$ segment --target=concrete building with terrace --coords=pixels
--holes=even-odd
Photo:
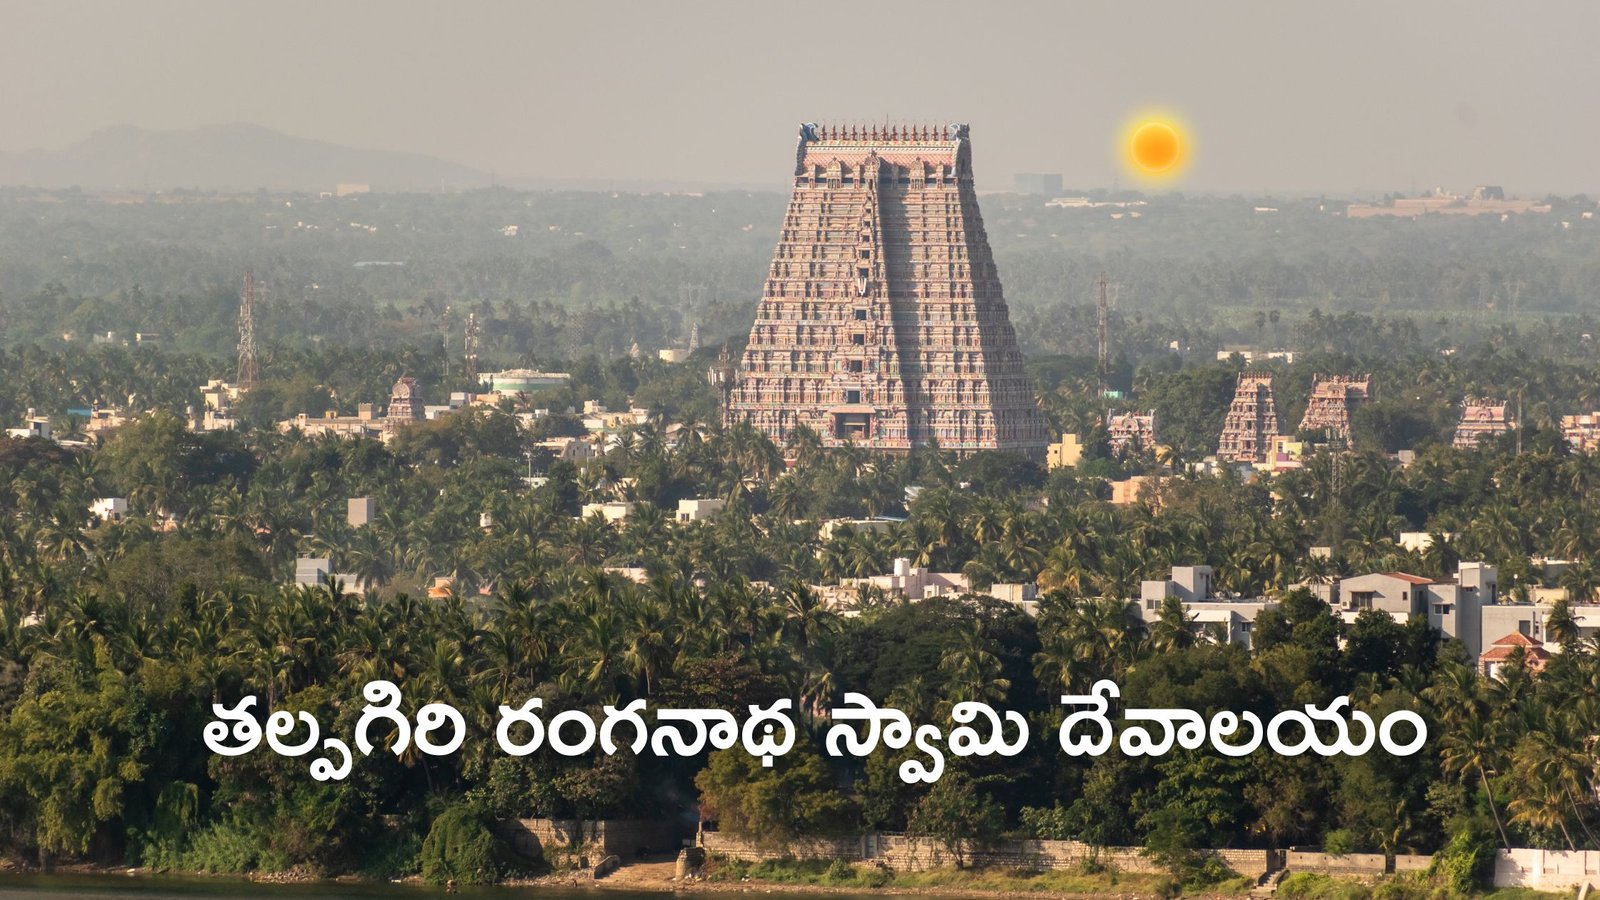
[[[1346,624],[1352,624],[1363,611],[1376,610],[1389,614],[1397,623],[1403,624],[1413,616],[1425,616],[1431,627],[1445,637],[1460,640],[1471,656],[1476,656],[1484,645],[1483,610],[1499,603],[1498,574],[1494,566],[1480,562],[1461,562],[1454,579],[1436,580],[1401,572],[1374,573],[1341,579],[1331,586],[1329,601]]]
[[[831,608],[845,608],[854,604],[863,594],[880,593],[886,598],[913,601],[973,594],[988,596],[1016,604],[1031,614],[1037,612],[1037,587],[1032,583],[997,583],[984,590],[974,589],[966,575],[952,572],[934,572],[924,566],[914,566],[908,558],[896,558],[892,572],[884,575],[841,579],[837,586],[814,585],[810,587]]]
[[[726,500],[718,498],[679,499],[676,516],[676,521],[683,523],[702,521],[707,521],[716,517],[726,505]]]
[[[1594,452],[1600,448],[1600,412],[1587,413],[1561,416],[1560,425],[1563,435],[1573,450],[1580,452]]]
[[[1213,571],[1210,566],[1172,567],[1168,579],[1141,581],[1140,595],[1136,604],[1139,617],[1148,625],[1158,620],[1168,597],[1175,597],[1180,601],[1198,638],[1213,632],[1223,635],[1226,643],[1250,647],[1256,618],[1262,612],[1276,607],[1276,602],[1266,598],[1233,598],[1217,595],[1214,590]]]
[[[33,408],[29,408],[19,427],[7,429],[6,433],[7,437],[16,439],[39,438],[48,440],[52,438],[53,431],[49,417],[40,415]]]

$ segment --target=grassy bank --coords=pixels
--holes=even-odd
[[[1038,895],[1090,897],[1113,895],[1157,897],[1242,897],[1249,894],[1254,881],[1241,876],[1207,884],[1182,884],[1170,875],[1087,869],[1072,871],[1038,871],[1011,869],[941,869],[919,872],[895,872],[867,863],[784,859],[755,862],[718,858],[707,861],[707,880],[717,885],[749,881],[773,884],[915,893]],[[1553,900],[1570,896],[1570,892],[1544,892],[1523,888],[1505,888],[1470,894],[1460,894],[1420,876],[1395,876],[1371,883],[1311,873],[1292,873],[1279,885],[1275,896],[1295,900],[1466,900],[1480,897],[1495,900]]]
[[[1173,877],[1163,874],[1123,873],[1110,870],[1046,871],[989,868],[959,869],[950,868],[918,872],[894,872],[871,864],[782,859],[754,863],[730,859],[712,859],[706,867],[708,880],[718,884],[748,880],[768,883],[828,887],[952,893],[989,893],[1100,896],[1111,894],[1155,896],[1176,896],[1181,893],[1213,895],[1240,895],[1247,894],[1253,882],[1243,876],[1183,892]]]
[[[1279,886],[1275,896],[1297,900],[1451,900],[1468,897],[1483,897],[1495,900],[1547,900],[1570,897],[1572,892],[1545,892],[1522,888],[1508,888],[1494,889],[1480,894],[1464,895],[1438,886],[1418,876],[1396,876],[1373,883],[1367,883],[1310,873],[1289,874]]]

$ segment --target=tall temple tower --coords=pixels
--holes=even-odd
[[[1266,462],[1271,449],[1271,440],[1278,432],[1279,426],[1271,374],[1262,372],[1243,372],[1238,377],[1235,395],[1225,418],[1217,455],[1221,460],[1233,462]]]
[[[1487,440],[1491,440],[1509,432],[1515,425],[1504,402],[1480,397],[1468,397],[1463,401],[1461,414],[1453,440],[1453,447],[1470,449]]]
[[[855,445],[893,453],[933,444],[964,454],[992,448],[1042,454],[1048,439],[1023,364],[975,197],[967,126],[827,127],[807,124],[800,127],[792,196],[726,415],[730,422],[749,421],[780,443],[802,424],[816,431],[827,446]]]
[[[385,417],[392,423],[421,421],[424,417],[423,399],[420,386],[416,379],[410,376],[404,376],[396,381],[392,389]]]
[[[1303,431],[1321,429],[1331,438],[1349,441],[1354,410],[1371,397],[1371,375],[1318,375],[1314,377],[1313,387],[1299,429]]]

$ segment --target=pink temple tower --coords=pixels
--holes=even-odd
[[[749,421],[781,444],[802,424],[818,432],[827,446],[854,445],[892,453],[932,444],[964,454],[989,448],[1042,454],[1048,438],[1026,374],[975,196],[967,125],[844,128],[801,125],[792,196],[727,411],[729,422]]]

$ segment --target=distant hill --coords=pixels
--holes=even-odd
[[[175,131],[152,131],[133,126],[108,127],[65,149],[0,153],[0,185],[162,191],[178,189],[300,191],[331,191],[339,183],[368,183],[374,191],[432,191],[481,187],[492,183],[490,175],[459,164],[420,154],[358,149],[292,136],[251,124],[222,124]]]

